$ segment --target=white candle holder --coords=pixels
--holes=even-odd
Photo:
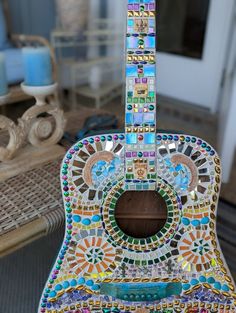
[[[41,106],[42,106],[46,104],[45,99],[49,96],[55,94],[56,91],[58,87],[58,84],[56,83],[46,86],[29,86],[22,83],[21,86],[22,90],[27,94],[34,97],[36,100],[36,105]]]
[[[54,160],[64,155],[65,151],[58,143],[63,136],[66,122],[63,111],[61,110],[57,95],[57,91],[58,83],[47,86],[41,86],[37,87],[21,84],[22,90],[27,94],[35,98],[35,105],[29,108],[16,123],[5,116],[0,116],[0,129],[8,130],[9,136],[9,141],[6,147],[0,147],[0,181],[2,181],[18,174],[29,170],[43,163]],[[0,98],[0,104],[6,103],[9,95]]]

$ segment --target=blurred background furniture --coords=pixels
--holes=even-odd
[[[35,87],[31,86],[20,85],[24,78],[23,64],[21,49],[24,45],[31,46],[45,46],[49,48],[53,70],[52,81],[57,82],[57,68],[54,51],[47,40],[43,37],[30,35],[12,35],[8,36],[6,32],[6,22],[4,19],[2,3],[0,1],[0,31],[3,38],[2,42],[4,45],[0,48],[4,51],[7,63],[8,82],[10,86],[10,95],[5,98],[6,102],[1,104],[7,104],[12,103],[14,108],[23,100],[31,98],[35,98],[35,105],[32,100],[21,108],[21,118],[16,114],[8,116],[0,115],[0,175],[1,203],[0,208],[1,214],[0,223],[1,243],[0,256],[3,251],[15,249],[14,248],[22,246],[29,241],[38,237],[40,233],[44,231],[40,218],[46,214],[48,206],[53,208],[58,203],[53,195],[53,190],[59,191],[54,182],[51,191],[49,186],[50,193],[52,201],[49,199],[44,199],[42,195],[45,187],[45,183],[50,175],[55,169],[57,159],[62,157],[65,153],[65,149],[57,144],[63,136],[65,125],[65,118],[59,102],[56,83],[49,86],[39,86]],[[18,229],[17,233],[11,233],[11,229]],[[53,227],[53,225],[46,223],[48,227]],[[36,167],[38,170],[38,177],[35,171]],[[36,221],[31,225],[32,220]],[[40,202],[43,198],[45,202]],[[53,173],[52,178],[56,177]],[[48,167],[44,170],[44,166]],[[24,224],[25,228],[21,228]]]
[[[121,30],[117,25],[113,25],[112,19],[93,19],[85,30],[79,33],[74,31],[68,31],[57,29],[51,32],[51,42],[57,54],[60,75],[60,82],[61,88],[69,90],[72,101],[73,108],[76,108],[78,101],[78,96],[94,99],[96,108],[99,108],[122,93],[122,74],[123,70],[122,61],[122,54],[114,55],[110,53],[110,47],[118,46],[118,50],[122,49],[123,43]]]
[[[114,75],[119,68],[121,71],[121,63],[119,58],[109,57],[103,57],[95,59],[76,63],[73,67],[72,70],[72,104],[75,109],[78,102],[78,96],[81,96],[87,98],[87,103],[89,98],[95,100],[95,106],[98,110],[104,105],[108,103],[116,97],[121,96],[122,92],[122,74]],[[82,84],[83,80],[87,82],[86,84]]]
[[[10,19],[8,7],[7,3],[8,2],[4,1],[0,3],[0,50],[4,53],[6,61],[7,73],[8,85],[12,86],[11,91],[11,97],[7,100],[10,102],[18,101],[19,99],[22,100],[29,98],[22,92],[18,86],[14,87],[23,81],[23,66],[21,54],[21,50],[16,47],[11,39],[10,26]]]
[[[57,23],[60,27],[61,30],[74,32],[75,33],[79,33],[84,27],[87,24],[88,20],[89,3],[88,1],[80,0],[66,0],[68,1],[60,0],[55,0],[56,9],[57,13]]]
[[[28,35],[19,35],[11,33],[11,20],[9,8],[7,0],[2,0],[4,1],[0,1],[0,51],[4,53],[6,61],[7,75],[8,83],[10,87],[10,94],[7,101],[5,105],[30,99],[31,97],[22,91],[19,84],[23,81],[24,77],[23,65],[22,58],[22,54],[21,47],[28,45],[43,45],[48,47],[52,50],[51,46],[48,40],[40,36]],[[53,57],[53,51],[52,54]]]
[[[63,135],[66,121],[57,96],[57,83],[47,86],[27,86],[22,84],[22,90],[29,95],[35,97],[35,104],[25,111],[23,115],[15,122],[11,119],[3,115],[0,115],[0,129],[6,132],[9,137],[8,141],[5,146],[0,142],[0,183],[8,178],[9,178],[28,171],[33,168],[46,162],[53,160],[58,157],[64,155],[65,151],[58,143],[61,139]]]

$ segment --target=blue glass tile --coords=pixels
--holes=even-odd
[[[135,124],[139,125],[143,123],[143,113],[135,113],[134,116],[134,124]]]
[[[116,157],[110,162],[108,162],[101,160],[94,164],[91,171],[94,185],[96,188],[100,183],[101,185],[108,176],[114,175],[120,166],[121,162],[119,158],[117,157]]]
[[[133,114],[131,113],[126,113],[126,124],[131,125],[133,124]]]
[[[145,40],[145,48],[148,49],[154,49],[156,45],[156,38],[154,37],[146,37]]]
[[[155,133],[148,133],[144,135],[144,143],[147,144],[155,144]]]
[[[149,19],[149,26],[151,27],[155,27],[155,19]]]
[[[133,19],[129,19],[128,22],[128,26],[130,27],[134,26],[134,20]]]
[[[130,49],[137,49],[138,47],[138,38],[136,37],[128,37],[127,40],[127,48]]]
[[[168,169],[173,175],[175,178],[175,183],[181,190],[186,191],[188,190],[190,181],[191,179],[191,174],[188,168],[185,166],[181,164],[177,164],[177,165],[172,163],[171,159],[167,158],[165,159],[165,163]],[[194,224],[196,224],[193,220],[193,226],[199,226]]]
[[[126,68],[126,73],[127,77],[137,77],[138,75],[137,71],[137,67],[132,65],[129,66],[129,64]]]
[[[133,133],[129,133],[131,134],[126,134],[126,143],[129,144],[136,144],[137,142],[137,134]]]

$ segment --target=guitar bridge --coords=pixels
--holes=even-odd
[[[156,301],[167,298],[173,296],[177,296],[181,295],[182,291],[182,286],[181,282],[158,282],[156,283],[101,283],[101,288],[100,293],[106,295],[111,296],[117,299],[134,302],[151,302]]]

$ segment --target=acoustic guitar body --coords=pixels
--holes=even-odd
[[[133,238],[122,231],[116,220],[116,204],[126,191],[125,185],[132,174],[124,175],[126,167],[132,166],[134,156],[138,162],[133,164],[135,170],[149,170],[138,156],[125,155],[125,134],[108,134],[88,138],[72,147],[64,159],[61,171],[62,189],[66,212],[66,232],[64,242],[45,289],[41,304],[40,312],[78,312],[83,311],[126,312],[144,308],[161,312],[209,312],[235,312],[234,299],[234,285],[220,250],[216,234],[216,218],[221,176],[220,161],[214,150],[202,140],[192,136],[169,134],[156,134],[157,180],[155,174],[150,172],[148,179],[156,181],[156,193],[163,198],[168,211],[166,222],[162,229],[148,238]],[[149,190],[149,182],[142,182],[144,192]]]
[[[155,0],[128,0],[127,22],[126,86],[125,115],[125,133],[106,134],[87,138],[74,145],[65,156],[61,169],[61,183],[65,208],[66,226],[64,241],[47,282],[40,302],[39,313],[120,313],[139,312],[172,313],[176,312],[197,313],[236,312],[236,301],[235,286],[223,256],[217,239],[216,226],[217,207],[221,180],[221,169],[219,157],[211,146],[201,139],[191,136],[172,133],[158,133],[156,126],[156,17]],[[149,199],[153,210],[148,213],[145,199]],[[137,202],[130,206],[129,199],[133,199]]]

